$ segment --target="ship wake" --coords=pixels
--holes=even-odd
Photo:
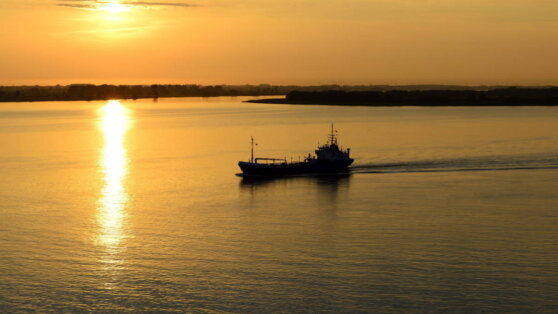
[[[353,173],[401,173],[424,172],[453,172],[476,171],[493,171],[516,170],[533,170],[558,169],[558,154],[551,155],[503,156],[475,157],[453,159],[444,159],[377,163],[355,164],[351,169]]]

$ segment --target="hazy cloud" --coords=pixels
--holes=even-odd
[[[67,7],[75,8],[86,9],[93,9],[94,7],[95,6],[84,4],[73,4],[59,3],[58,6]]]
[[[56,3],[57,6],[74,8],[83,9],[95,9],[101,6],[112,3],[110,1],[100,0],[58,0]],[[186,7],[196,7],[199,5],[194,4],[179,2],[163,2],[141,1],[120,1],[119,4],[130,7],[155,7],[159,6]]]
[[[57,6],[67,7],[83,9],[94,9],[97,5],[101,4],[101,3],[97,1],[83,0],[58,0],[57,2]]]
[[[138,2],[125,1],[124,2],[120,2],[125,5],[146,6],[173,6],[190,7],[194,7],[199,6],[195,4],[181,3],[161,2],[136,1]]]

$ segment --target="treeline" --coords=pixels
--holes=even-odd
[[[74,84],[65,86],[4,86],[0,87],[0,101],[8,102],[27,101],[67,101],[84,100],[88,101],[95,100],[120,99],[158,98],[162,97],[206,97],[225,96],[280,95],[285,94],[292,90],[269,85],[245,86],[232,86],[224,85],[204,86],[191,84],[187,85],[111,85]]]
[[[58,101],[83,100],[132,99],[168,97],[205,97],[228,96],[252,96],[285,95],[295,91],[310,92],[342,91],[347,92],[379,92],[412,90],[416,91],[427,90],[439,90],[443,91],[454,90],[489,90],[497,87],[487,86],[461,86],[439,85],[413,85],[401,86],[379,85],[330,85],[308,86],[284,85],[270,85],[266,84],[256,85],[217,85],[205,86],[193,84],[179,85],[164,85],[160,84],[148,85],[111,85],[74,84],[65,86],[58,85],[54,86],[0,86],[0,101],[5,102],[34,101]],[[298,98],[319,97],[325,98],[334,97],[375,97],[377,96],[335,95],[336,92],[328,92],[330,96],[316,94],[310,95],[289,96]]]
[[[255,100],[256,102],[300,104],[317,104],[383,106],[387,105],[424,106],[479,106],[483,105],[500,106],[519,106],[536,105],[553,106],[558,105],[558,87],[530,88],[507,87],[488,90],[400,90],[378,91],[345,91],[339,90],[317,91],[293,91],[288,93],[285,99]]]

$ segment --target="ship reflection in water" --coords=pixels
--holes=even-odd
[[[99,117],[98,126],[104,136],[104,145],[99,162],[99,165],[103,175],[104,183],[101,193],[96,214],[98,229],[95,242],[101,248],[102,254],[100,258],[103,270],[113,272],[120,268],[122,262],[119,254],[122,250],[122,241],[127,237],[124,226],[127,214],[126,209],[128,198],[124,182],[128,169],[128,160],[125,145],[125,135],[130,126],[129,111],[119,101],[111,100],[98,111]],[[112,284],[106,283],[109,288]]]
[[[250,207],[256,207],[258,199],[257,194],[263,195],[279,191],[284,190],[285,198],[298,197],[294,195],[289,195],[294,187],[300,186],[300,191],[308,191],[308,187],[312,186],[316,188],[316,199],[311,201],[316,201],[320,206],[320,210],[330,218],[335,218],[340,204],[340,195],[344,195],[349,189],[352,175],[349,173],[340,173],[336,174],[330,174],[308,175],[277,177],[279,178],[269,177],[243,177],[240,182],[241,191],[249,194],[250,202]],[[307,194],[306,198],[311,197]]]

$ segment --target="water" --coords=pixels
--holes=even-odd
[[[558,108],[541,107],[489,108],[385,108],[271,105],[242,103],[245,98],[195,98],[108,102],[76,102],[0,103],[0,311],[92,311],[285,312],[501,311],[552,312],[558,305],[558,211]],[[320,176],[248,181],[238,177],[237,160],[248,160],[250,135],[256,136],[256,156],[297,158],[308,154],[320,141],[325,141],[330,122],[336,122],[340,143],[350,148],[356,163],[351,176]]]

